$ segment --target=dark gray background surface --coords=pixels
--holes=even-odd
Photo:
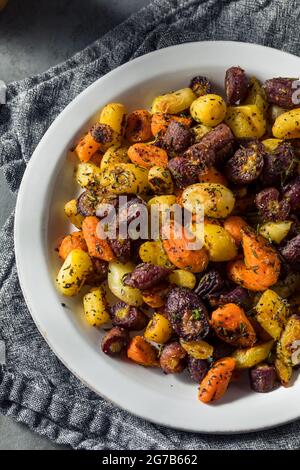
[[[0,15],[0,79],[8,83],[42,72],[52,66],[63,61],[92,42],[123,21],[132,13],[148,4],[151,0],[37,0],[9,0],[8,6]],[[57,449],[62,448],[53,444],[47,439],[32,433],[26,427],[0,415],[0,450],[7,449]],[[1,172],[0,173],[0,226],[2,226],[14,205],[15,197],[10,191]]]

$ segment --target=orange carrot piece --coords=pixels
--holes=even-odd
[[[264,237],[258,235],[249,228],[245,228],[242,232],[242,243],[244,254],[244,261],[239,260],[228,263],[227,269],[228,277],[236,283],[250,290],[257,291],[261,291],[265,290],[277,282],[280,272],[280,259],[276,251],[267,241]]]
[[[238,246],[242,241],[242,231],[246,226],[247,228],[247,223],[242,217],[236,216],[228,216],[230,217],[226,218],[223,225],[225,230],[230,233],[230,234],[235,241]]]
[[[97,237],[97,227],[100,220],[95,216],[89,216],[84,219],[82,226],[83,233],[88,249],[88,251],[91,257],[95,257],[107,261],[112,261],[116,260],[116,257],[107,240],[107,239]]]
[[[127,120],[126,133],[125,135],[127,140],[132,143],[144,142],[152,138],[151,123],[151,114],[147,110],[143,109],[138,110],[134,111],[128,115]]]
[[[221,184],[227,187],[228,183],[228,182],[225,176],[213,167],[207,167],[205,171],[201,172],[199,175],[199,182],[202,183],[214,183]]]
[[[210,323],[217,336],[225,342],[241,348],[252,347],[256,341],[256,334],[243,309],[239,306],[233,303],[228,303],[213,311]]]
[[[93,137],[89,131],[85,136],[83,136],[77,145],[75,149],[75,151],[77,155],[81,162],[88,162],[95,154],[97,152],[101,149],[101,143],[97,142],[96,141]]]
[[[169,125],[172,121],[175,121],[181,123],[187,127],[190,127],[192,120],[191,118],[163,113],[156,113],[152,115],[151,127],[152,133],[154,136],[160,133],[164,134],[166,131]]]
[[[209,256],[207,251],[204,247],[198,250],[193,250],[189,249],[189,245],[195,242],[197,239],[188,239],[184,230],[183,227],[179,227],[175,228],[174,222],[170,222],[169,234],[163,226],[163,233],[167,238],[163,240],[163,246],[169,259],[176,267],[196,273],[201,272],[206,269],[209,261]]]
[[[128,155],[131,161],[136,164],[142,167],[149,169],[153,166],[158,166],[163,168],[167,167],[168,161],[168,156],[166,151],[160,148],[150,144],[141,143],[137,143],[129,147],[128,151]]]
[[[159,366],[159,362],[157,358],[157,354],[155,348],[150,344],[141,336],[134,336],[131,340],[127,350],[127,354],[128,358],[140,365],[145,366]]]
[[[244,253],[245,263],[247,267],[252,267],[257,264],[257,260],[263,260],[266,266],[269,266],[272,270],[276,269],[276,275],[279,275],[280,263],[279,257],[276,251],[269,243],[265,238],[260,235],[257,235],[253,230],[246,228],[248,229],[243,229],[243,233],[242,244]]]
[[[108,124],[95,123],[89,130],[87,134],[83,136],[77,145],[75,151],[82,162],[86,162],[90,160],[98,151],[103,151],[110,145],[112,145],[115,134],[113,130]]]
[[[69,253],[73,250],[78,248],[83,250],[84,251],[88,251],[86,243],[82,231],[77,231],[70,234],[63,238],[62,242],[60,244],[58,253],[61,259],[65,260]]]
[[[208,403],[220,399],[224,395],[227,389],[233,373],[236,363],[235,359],[230,357],[225,357],[218,360],[211,368],[200,384],[199,388],[198,399],[204,403]]]
[[[238,260],[234,262],[229,262],[227,268],[227,272],[229,279],[238,284],[250,290],[255,291],[263,291],[265,290],[276,282],[270,281],[269,273],[266,273],[267,277],[266,279],[263,278],[264,274],[264,270],[259,266],[251,268],[247,268],[242,260]]]

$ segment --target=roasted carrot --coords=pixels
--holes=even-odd
[[[227,389],[232,376],[235,366],[236,362],[234,358],[228,357],[224,357],[216,362],[211,368],[200,384],[199,388],[198,399],[204,403],[208,403],[219,399],[223,396]]]
[[[239,260],[228,263],[227,269],[228,277],[238,284],[250,290],[257,291],[263,291],[265,290],[277,282],[280,272],[280,259],[275,249],[269,244],[265,238],[257,234],[249,228],[242,229],[242,243],[244,254],[244,260]]]
[[[107,145],[113,142],[114,136],[114,132],[112,128],[108,125],[104,124],[96,123],[91,128],[81,139],[77,145],[75,151],[80,161],[85,162],[89,161],[97,152],[106,149]]]
[[[247,268],[242,260],[238,260],[234,262],[229,262],[227,270],[228,276],[231,280],[247,289],[254,291],[261,291],[265,290],[276,282],[278,276],[273,275],[273,268],[271,268],[272,273],[270,273],[269,267],[266,273],[266,269],[261,267],[261,264],[256,266]],[[275,282],[272,280],[276,278]]]
[[[207,167],[204,171],[199,174],[199,182],[202,183],[214,183],[221,184],[225,186],[227,186],[228,182],[225,176],[213,167]]]
[[[266,265],[271,267],[273,273],[273,269],[277,268],[278,272],[276,273],[278,276],[279,272],[280,264],[279,257],[276,251],[263,236],[257,235],[254,231],[249,228],[245,229],[244,227],[243,232],[242,244],[244,253],[245,263],[247,267],[251,267],[259,260],[264,260]]]
[[[80,161],[85,162],[89,161],[92,157],[101,147],[101,143],[96,142],[92,136],[89,132],[83,137],[82,137],[75,149],[75,151]]]
[[[99,238],[97,235],[97,228],[99,223],[99,219],[95,216],[89,216],[84,219],[82,226],[83,234],[87,245],[88,251],[91,257],[95,257],[107,261],[114,261],[116,258],[113,251],[108,243],[107,239],[103,238]]]
[[[244,348],[253,346],[256,341],[256,335],[252,325],[248,319],[243,309],[239,306],[233,303],[228,303],[213,311],[211,318],[211,325],[218,337],[227,343],[239,347]]]
[[[242,241],[242,231],[246,226],[247,228],[247,223],[242,217],[236,216],[230,216],[225,219],[224,224],[224,226],[223,224],[225,230],[230,233],[231,237],[232,236],[238,246]]]
[[[263,280],[261,271],[258,266],[253,269],[251,268],[247,268],[243,260],[236,260],[228,263],[227,268],[227,274],[229,279],[238,284],[246,288],[247,289],[255,291],[259,291],[267,289],[268,287]]]
[[[159,362],[157,358],[157,354],[155,348],[150,344],[141,336],[134,336],[131,340],[127,350],[127,354],[128,358],[142,366],[159,366]]]
[[[63,239],[59,247],[59,255],[61,259],[65,260],[69,253],[73,250],[77,248],[79,248],[83,250],[84,251],[88,251],[86,243],[82,231],[78,231],[70,234],[63,238]]]
[[[154,136],[160,133],[164,134],[166,131],[169,125],[172,121],[175,121],[181,123],[187,127],[190,127],[192,120],[191,118],[176,115],[160,113],[156,113],[152,115],[151,127],[152,133]]]
[[[199,250],[190,249],[189,246],[196,241],[196,238],[188,238],[183,227],[175,226],[174,222],[171,220],[169,231],[164,226],[162,231],[165,238],[163,241],[163,246],[169,259],[176,267],[196,273],[204,271],[208,265],[209,259],[208,253],[205,248],[197,249]]]
[[[150,144],[141,143],[137,143],[129,147],[128,151],[128,155],[131,161],[132,162],[140,166],[148,169],[154,166],[158,166],[164,168],[168,165],[168,156],[166,151],[160,148]]]
[[[134,111],[128,115],[127,120],[126,132],[125,135],[127,140],[132,143],[144,142],[152,138],[151,123],[151,114],[147,110],[143,109],[138,110]]]

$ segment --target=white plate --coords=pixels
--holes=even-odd
[[[192,77],[198,74],[208,76],[222,90],[225,70],[232,65],[241,65],[250,76],[255,75],[262,80],[276,76],[299,76],[300,58],[276,50],[251,44],[219,41],[210,42],[189,43],[156,51],[125,64],[100,79],[82,93],[64,110],[47,131],[35,151],[25,173],[18,196],[15,223],[15,244],[18,272],[23,293],[32,316],[42,335],[59,358],[78,378],[97,393],[132,413],[151,421],[171,427],[200,432],[219,433],[245,432],[275,426],[300,417],[299,380],[289,389],[280,388],[268,394],[254,394],[247,383],[233,384],[223,399],[209,407],[197,401],[197,385],[192,383],[184,376],[166,376],[157,370],[148,369],[109,358],[99,351],[100,334],[96,329],[90,328],[83,321],[79,300],[62,298],[55,290],[54,280],[59,264],[54,248],[57,239],[68,231],[69,227],[63,214],[63,204],[76,193],[76,186],[73,180],[74,163],[66,159],[67,151],[89,122],[106,103],[112,101],[122,101],[130,110],[138,107],[149,106],[153,98],[158,94],[187,85]],[[65,302],[71,309],[63,308],[60,302]]]

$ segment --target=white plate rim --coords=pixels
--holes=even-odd
[[[34,284],[28,275],[28,258],[24,253],[24,248],[30,247],[31,239],[25,229],[26,236],[24,240],[24,225],[30,210],[25,207],[29,200],[28,193],[31,185],[35,188],[44,181],[47,189],[51,189],[54,182],[49,181],[41,175],[39,180],[34,172],[39,166],[39,157],[49,144],[52,137],[59,128],[63,128],[74,136],[74,127],[79,129],[82,125],[82,118],[72,126],[72,130],[67,127],[65,118],[83,103],[92,90],[110,80],[116,79],[119,73],[141,64],[145,60],[151,60],[173,55],[186,50],[187,54],[192,48],[199,47],[224,49],[229,48],[237,53],[250,50],[254,53],[263,54],[267,51],[275,58],[288,60],[300,64],[300,58],[291,54],[271,48],[250,43],[244,43],[232,41],[201,41],[181,44],[158,50],[137,58],[115,69],[96,81],[76,97],[61,113],[51,125],[37,146],[27,166],[19,191],[16,205],[14,237],[15,244],[16,262],[20,284],[25,300],[35,324],[50,347],[65,366],[84,383],[90,388],[107,400],[135,415],[157,424],[182,430],[206,433],[226,434],[245,433],[269,428],[293,421],[300,417],[300,407],[282,413],[282,409],[277,409],[274,415],[269,414],[253,421],[249,425],[236,421],[220,425],[214,416],[211,423],[185,423],[182,417],[176,417],[176,412],[166,418],[157,413],[153,416],[153,408],[148,406],[145,401],[149,398],[147,394],[142,404],[132,400],[121,400],[115,394],[107,393],[107,387],[100,391],[86,376],[86,371],[81,369],[80,358],[77,353],[74,358],[67,354],[60,337],[55,339],[49,329],[49,323],[40,317],[38,306],[42,305],[42,298],[33,293]],[[39,240],[39,250],[43,252],[45,239],[44,239],[47,222],[46,220],[33,220],[33,225],[39,228],[39,234],[35,233],[35,241]],[[47,199],[39,202],[39,214],[47,211]],[[159,394],[152,392],[151,397],[155,406],[161,398]],[[53,180],[60,162],[56,162],[52,164],[52,174]],[[169,406],[173,407],[173,399],[169,397]],[[55,289],[52,285],[52,299]],[[143,390],[138,388],[137,392]],[[260,413],[264,414],[261,408]]]

